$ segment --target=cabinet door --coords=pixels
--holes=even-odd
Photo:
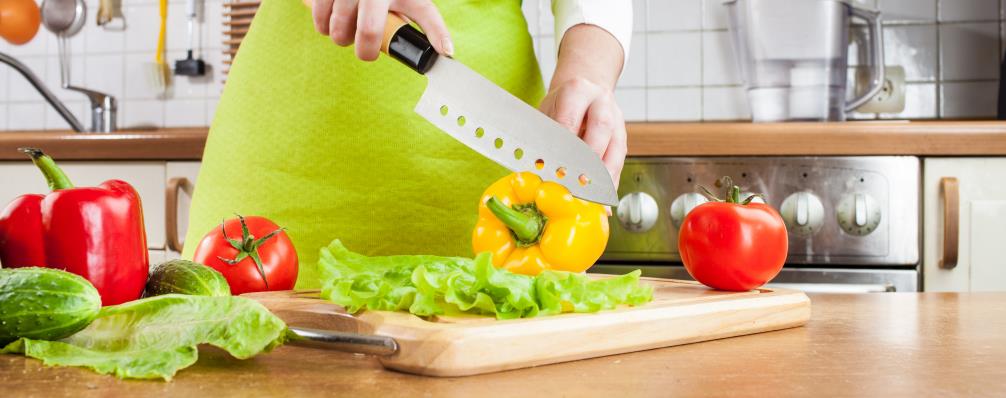
[[[88,161],[86,162],[60,162],[59,164],[75,186],[94,186],[111,179],[119,179],[130,183],[137,191],[141,197],[148,244],[150,249],[163,249],[165,240],[164,223],[165,198],[164,194],[165,178],[165,162],[110,162]],[[27,193],[47,193],[48,189],[42,174],[31,162],[26,160],[22,162],[0,162],[0,206],[4,206],[17,196]]]
[[[166,192],[166,202],[169,206],[173,204],[175,210],[173,219],[171,209],[167,209],[166,213],[169,218],[165,220],[166,234],[175,233],[177,245],[169,240],[167,247],[167,258],[172,259],[179,258],[181,250],[184,244],[184,239],[188,229],[189,212],[192,196],[201,162],[168,162],[166,168],[166,180],[170,189]],[[178,187],[173,192],[170,187]],[[171,184],[174,179],[176,184]]]
[[[928,158],[924,164],[924,246],[923,267],[924,289],[928,291],[1006,291],[1006,257],[1002,254],[1005,242],[1002,226],[1006,226],[1006,185],[1000,183],[1006,171],[1006,158]],[[957,178],[959,198],[957,234],[958,240],[958,257],[956,266],[952,268],[940,267],[944,254],[944,232],[946,228],[954,229],[944,218],[944,207],[947,200],[941,188],[941,180],[945,177]]]

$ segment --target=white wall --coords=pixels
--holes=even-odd
[[[615,93],[629,121],[653,121],[738,120],[749,118],[746,99],[734,64],[721,0],[634,0],[635,30],[629,63]],[[989,118],[995,115],[999,67],[1006,31],[1006,0],[856,0],[879,8],[885,14],[886,64],[905,66],[908,82],[906,111],[895,115],[852,115],[856,118]],[[86,0],[90,13],[85,29],[72,39],[74,83],[113,94],[120,99],[120,127],[149,127],[205,126],[211,121],[222,86],[222,2],[228,0],[207,0],[199,42],[201,56],[212,67],[209,76],[201,79],[177,77],[167,98],[158,98],[148,89],[145,63],[153,62],[157,36],[158,20],[157,0],[122,0],[129,28],[124,32],[109,32],[94,25],[93,18],[98,0]],[[7,67],[0,67],[0,129],[56,129],[68,127],[59,117],[20,76]],[[14,46],[0,40],[0,50],[13,55],[35,70],[87,125],[83,95],[58,89],[59,77],[55,37],[43,28],[37,37],[26,46]],[[525,0],[523,5],[546,81],[554,65],[554,40],[549,0]],[[187,43],[183,0],[170,0],[167,42],[169,64],[182,57]]]
[[[167,98],[159,98],[148,83],[148,65],[154,63],[160,19],[157,0],[122,0],[127,29],[123,31],[108,31],[96,25],[97,0],[86,0],[88,12],[85,28],[69,40],[71,49],[71,80],[76,85],[105,92],[119,98],[119,127],[161,127],[206,126],[211,119],[222,88],[223,70],[222,57],[222,0],[205,0],[204,16],[197,29],[197,55],[207,62],[210,73],[201,78],[175,76]],[[65,129],[69,127],[20,74],[5,65],[0,65],[0,129]],[[56,36],[41,26],[39,32],[27,45],[15,46],[0,40],[0,50],[14,56],[31,68],[86,126],[90,124],[86,98],[81,94],[60,89]],[[183,58],[188,42],[183,0],[169,0],[166,62],[173,66],[175,60]]]
[[[931,119],[936,118],[991,118],[995,116],[1000,61],[1006,33],[1006,0],[855,0],[860,3],[879,8],[885,16],[886,65],[900,65],[906,68],[906,110],[897,115],[852,114],[858,119],[889,118]],[[633,0],[635,29],[629,61],[615,95],[630,121],[655,121],[738,120],[750,117],[730,46],[723,0]],[[537,51],[546,79],[555,63],[553,27],[549,0],[525,0],[523,6],[537,44]]]

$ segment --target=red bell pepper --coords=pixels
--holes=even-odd
[[[149,263],[141,202],[138,194],[132,186],[121,180],[106,181],[97,187],[73,187],[67,177],[51,158],[38,149],[22,148],[44,175],[52,192],[46,195],[29,194],[18,197],[8,205],[0,215],[0,262],[5,267],[41,266],[65,270],[79,275],[90,281],[100,293],[103,305],[114,305],[137,299],[141,296],[148,276]]]

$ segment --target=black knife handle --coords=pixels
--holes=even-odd
[[[426,35],[391,12],[386,23],[384,40],[381,50],[421,74],[425,74],[434,64],[438,55]]]

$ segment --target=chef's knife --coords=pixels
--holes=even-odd
[[[394,14],[389,14],[381,50],[428,78],[427,86],[414,111],[437,127],[469,147],[512,171],[530,171],[545,180],[558,183],[569,189],[573,196],[590,201],[613,206],[617,205],[617,193],[612,179],[598,155],[566,128],[456,60],[438,55],[425,35]]]

